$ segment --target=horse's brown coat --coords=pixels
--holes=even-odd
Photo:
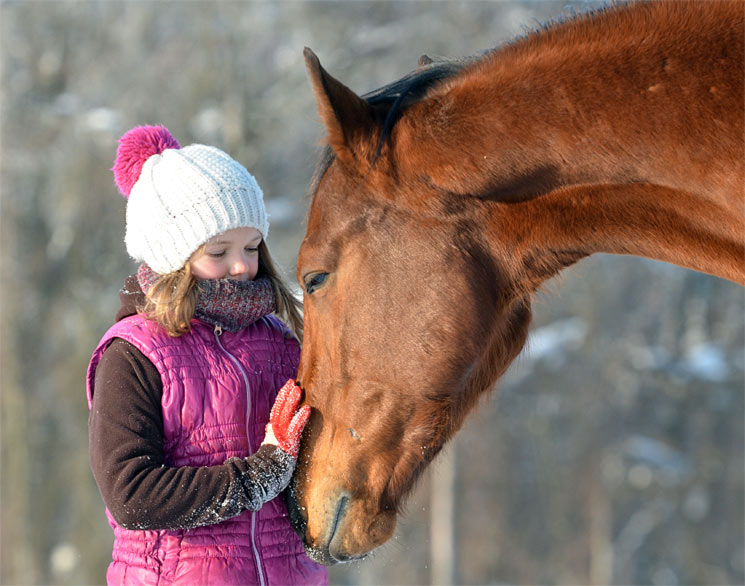
[[[745,251],[743,47],[745,4],[738,2],[657,2],[612,8],[555,25],[482,57],[403,105],[386,137],[383,130],[391,103],[362,99],[329,75],[308,49],[305,57],[334,158],[315,184],[307,231],[297,263],[301,284],[320,274],[327,274],[305,298],[305,339],[298,379],[313,410],[290,500],[293,519],[312,557],[326,564],[360,557],[392,536],[397,507],[421,471],[459,427],[479,397],[492,386],[524,346],[529,323],[531,296],[542,283],[568,265],[596,252],[637,255],[662,260],[745,284]]]

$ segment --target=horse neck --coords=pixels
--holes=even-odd
[[[515,269],[528,290],[580,258],[598,252],[639,255],[676,264],[745,284],[745,234],[743,116],[743,8],[737,4],[653,3],[633,8],[644,13],[638,21],[622,11],[605,16],[605,26],[583,31],[581,22],[508,48],[473,66],[413,107],[401,123],[399,152],[412,170],[427,170],[427,180],[452,198],[455,194],[477,202],[496,247],[513,252],[521,264]],[[680,9],[702,13],[682,19]]]
[[[615,185],[578,185],[559,189],[549,194],[516,204],[501,204],[490,210],[490,236],[496,249],[509,251],[520,290],[532,290],[564,268],[585,257],[597,252],[640,256],[667,262],[745,284],[745,221],[742,211],[733,214],[719,204],[694,194],[657,185],[640,183]]]

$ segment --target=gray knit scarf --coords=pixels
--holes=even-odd
[[[210,280],[198,280],[199,290],[195,313],[195,317],[205,322],[234,333],[276,310],[276,299],[274,289],[269,277],[263,276],[251,281],[240,281],[228,279]],[[146,263],[142,263],[137,272],[137,279],[145,295],[159,277]]]

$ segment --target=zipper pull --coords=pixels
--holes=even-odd
[[[222,327],[218,325],[215,325],[214,330],[214,335],[218,337],[222,335]]]

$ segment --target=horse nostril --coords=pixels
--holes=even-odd
[[[332,539],[333,540],[339,525],[342,521],[346,513],[347,506],[349,502],[349,496],[345,495],[339,499],[337,504],[336,511],[332,524],[328,542],[331,543]]]

